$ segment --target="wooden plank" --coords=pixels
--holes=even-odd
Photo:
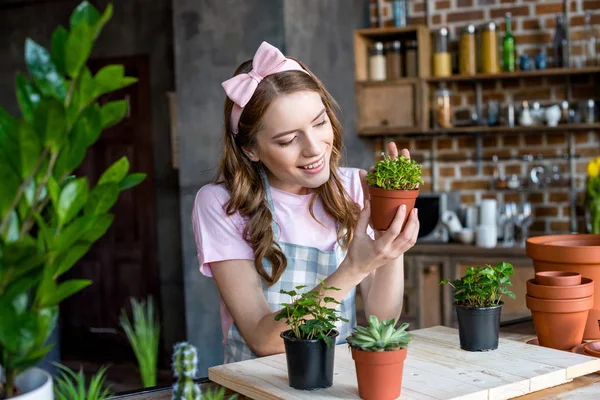
[[[490,352],[467,352],[459,348],[457,330],[444,327],[436,327],[410,332],[414,335],[404,367],[402,398],[415,399],[508,399],[565,383],[576,377],[600,369],[600,359],[570,353],[503,339],[499,348]],[[309,399],[313,400],[337,398],[354,399],[358,398],[355,369],[351,354],[346,344],[336,347],[334,384],[331,388],[306,392],[290,388],[288,383],[285,353],[268,357],[209,368],[209,379],[251,398],[260,400],[285,399]]]
[[[543,70],[506,72],[491,74],[459,75],[454,75],[447,77],[429,77],[427,82],[438,82],[445,81],[449,82],[454,81],[471,81],[482,80],[526,78],[536,76],[534,77],[545,76],[568,76],[586,74],[600,73],[600,67],[585,67],[583,68],[554,68]]]

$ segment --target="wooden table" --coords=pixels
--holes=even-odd
[[[520,400],[535,400],[550,399],[573,400],[600,399],[600,375],[596,374],[592,374],[574,379],[572,382],[534,393],[519,397]],[[501,338],[523,342],[535,337],[532,324],[530,321],[501,328]],[[122,400],[171,400],[171,388],[157,388],[159,389],[141,391],[133,393],[118,395],[112,398]],[[202,390],[211,387],[218,388],[219,386],[205,379],[199,381]],[[240,400],[246,400],[247,398],[243,396],[237,398]],[[230,396],[233,393],[228,392]]]

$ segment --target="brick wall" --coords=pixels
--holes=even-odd
[[[568,135],[563,133],[511,134],[483,135],[483,153],[482,174],[477,173],[475,136],[428,138],[396,139],[397,146],[408,148],[417,160],[423,162],[425,191],[432,190],[431,157],[435,157],[436,190],[441,191],[460,190],[463,205],[477,203],[483,198],[496,198],[500,203],[528,201],[532,203],[535,218],[531,230],[532,234],[568,232],[570,213],[568,175]],[[563,11],[563,0],[433,0],[430,18],[430,29],[445,26],[449,28],[451,40],[456,42],[459,29],[469,23],[480,24],[487,21],[494,21],[501,25],[500,39],[503,35],[505,13],[509,11],[513,14],[513,28],[517,44],[517,54],[534,55],[543,48],[550,58],[553,52],[550,45],[554,30],[556,13]],[[483,82],[483,101],[498,100],[504,105],[512,103],[518,106],[523,100],[538,101],[543,105],[556,103],[566,99],[566,77],[537,77]],[[539,165],[558,165],[564,182],[558,187],[522,191],[492,190],[491,182],[495,172],[501,176],[517,174],[526,179],[532,167]],[[587,161],[600,155],[600,136],[598,132],[579,132],[574,135],[576,162],[577,212],[580,232],[585,229],[582,208]],[[579,56],[583,50],[580,40],[586,10],[592,10],[592,21],[600,30],[600,0],[571,0],[569,4],[571,29],[572,54]],[[449,84],[455,111],[472,108],[475,102],[472,82]],[[600,93],[595,93],[598,83],[585,76],[571,78],[573,100],[600,99]],[[410,24],[425,24],[425,1],[409,1]],[[392,26],[391,2],[384,2],[384,18],[386,26]],[[371,0],[372,25],[376,26],[376,1]],[[379,155],[382,147],[380,142],[375,148]],[[493,155],[498,156],[498,162],[493,161]],[[432,140],[435,149],[432,155]],[[537,161],[540,156],[545,160]]]

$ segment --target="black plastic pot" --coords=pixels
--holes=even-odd
[[[498,347],[500,319],[503,302],[498,305],[493,307],[475,308],[466,307],[455,304],[459,328],[459,336],[461,349],[469,351],[485,351],[494,350]]]
[[[283,332],[280,335],[284,340],[288,371],[289,385],[293,388],[303,390],[310,390],[330,387],[333,383],[335,344],[330,347],[322,340],[310,340],[298,339],[290,337],[291,330]],[[330,336],[334,342],[339,333],[334,330]]]

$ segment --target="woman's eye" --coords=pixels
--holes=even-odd
[[[294,138],[287,142],[281,143],[279,143],[279,146],[282,147],[287,147],[291,145],[294,141],[296,138],[295,136]]]
[[[327,121],[325,120],[323,120],[323,121],[317,124],[316,126],[319,127],[325,125]]]

